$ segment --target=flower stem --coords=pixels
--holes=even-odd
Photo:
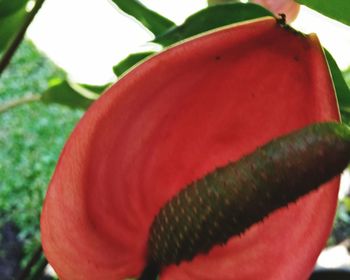
[[[17,99],[9,101],[8,102],[4,104],[0,104],[0,114],[4,113],[9,110],[18,106],[32,102],[37,101],[39,101],[41,97],[40,95],[28,95]]]
[[[27,16],[24,20],[23,24],[5,52],[0,60],[0,77],[3,72],[10,62],[11,59],[22,41],[27,30],[30,24],[41,7],[45,0],[36,0],[35,4],[32,10]]]

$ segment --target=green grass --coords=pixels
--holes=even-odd
[[[39,221],[42,203],[48,184],[61,150],[67,138],[83,112],[78,110],[73,110],[60,105],[45,105],[39,101],[16,107],[0,115],[0,223],[9,220],[15,221],[20,230],[20,238],[24,241],[26,254],[30,254],[33,249],[40,241]],[[43,92],[48,86],[48,81],[54,77],[64,77],[64,72],[38,52],[32,43],[25,41],[20,47],[10,65],[0,79],[0,104],[30,94],[37,94]]]

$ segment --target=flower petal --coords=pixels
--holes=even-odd
[[[43,245],[47,258],[62,279],[122,279],[138,276],[144,268],[149,227],[161,207],[177,192],[195,179],[230,161],[238,159],[272,138],[314,122],[338,119],[338,110],[332,83],[320,45],[315,35],[305,36],[281,26],[272,17],[223,28],[175,46],[151,58],[128,73],[91,106],[72,134],[63,151],[48,190],[41,219]],[[338,179],[334,179],[319,191],[302,199],[296,204],[273,214],[264,222],[254,226],[241,237],[234,237],[224,246],[215,248],[207,255],[199,255],[191,262],[163,269],[162,279],[258,279],[302,279],[308,276],[331,228],[336,204]]]

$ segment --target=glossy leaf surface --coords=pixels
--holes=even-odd
[[[12,14],[20,9],[25,6],[28,1],[29,0],[0,0],[0,18],[8,16]]]
[[[72,108],[86,109],[98,98],[99,94],[105,90],[109,85],[101,86],[87,85],[77,84],[63,80],[55,80],[52,84],[42,95],[41,100],[45,103],[57,103],[68,106]]]
[[[4,50],[8,45],[18,31],[27,15],[28,14],[24,8],[23,8],[5,17],[0,17],[0,52]]]
[[[232,4],[227,4],[211,6],[200,11],[188,17],[182,25],[171,28],[171,29],[155,38],[154,42],[158,43],[164,46],[168,46],[177,42],[198,34],[209,30],[231,24],[266,16],[272,16],[272,13],[260,6],[253,4],[234,3]]]
[[[136,64],[138,63],[149,56],[155,53],[156,52],[139,52],[141,53],[137,53],[131,54],[121,61],[116,65],[113,68],[114,73],[119,77],[120,76]]]
[[[350,91],[348,85],[347,85],[342,73],[332,55],[326,50],[325,49],[325,53],[331,73],[336,92],[340,111],[342,119],[342,121],[348,124],[349,126],[350,122]]]
[[[133,17],[141,23],[155,35],[161,34],[167,30],[175,25],[173,22],[168,19],[149,9],[145,6],[138,0],[112,0],[122,11]]]

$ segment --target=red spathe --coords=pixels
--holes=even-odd
[[[176,193],[191,182],[217,167],[238,159],[275,137],[314,122],[338,119],[338,109],[331,80],[322,50],[316,37],[299,35],[278,25],[273,17],[220,29],[171,48],[151,58],[131,71],[113,86],[89,109],[72,134],[64,149],[49,187],[41,219],[43,248],[49,261],[62,279],[70,280],[79,279],[124,279],[138,276],[144,267],[149,227],[160,208]],[[239,237],[234,237],[224,246],[217,246],[207,255],[199,255],[192,261],[165,268],[160,279],[187,279],[284,280],[307,279],[331,229],[337,198],[339,178],[336,178],[319,190],[301,199],[295,204],[274,213]]]

